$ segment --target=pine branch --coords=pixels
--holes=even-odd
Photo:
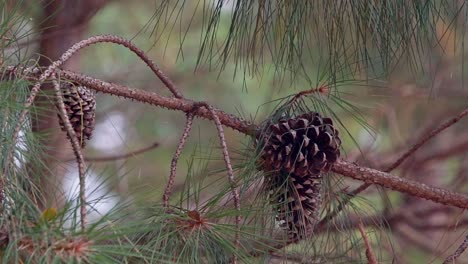
[[[464,209],[468,209],[468,196],[464,194],[454,192],[440,188],[431,186],[404,178],[401,178],[385,172],[369,168],[363,167],[357,165],[343,160],[340,160],[335,163],[332,170],[335,172],[345,176],[371,184],[375,184],[397,191],[417,197],[432,201],[434,202],[457,207]]]
[[[228,180],[231,186],[231,190],[234,202],[235,207],[237,211],[235,218],[235,220],[237,231],[235,235],[235,240],[234,245],[238,250],[240,246],[240,230],[241,220],[240,211],[241,211],[239,190],[236,186],[236,182],[234,178],[233,170],[228,151],[227,144],[225,139],[224,130],[222,124],[218,115],[211,105],[204,102],[200,102],[196,104],[197,108],[201,106],[205,107],[209,110],[211,114],[217,129],[220,142],[222,148],[226,169],[227,167]],[[234,254],[232,261],[233,264],[237,264],[238,260],[237,255]]]
[[[408,150],[401,155],[398,159],[384,170],[384,172],[390,172],[396,168],[400,165],[410,156],[431,139],[443,131],[459,121],[466,115],[468,114],[468,107],[466,109],[454,117],[451,118],[443,123],[438,127],[430,132],[425,136],[423,137]],[[335,210],[324,218],[318,225],[324,225],[332,218],[339,214],[343,209],[352,199],[372,185],[372,183],[366,182],[347,194],[348,194],[347,199],[340,204]],[[461,146],[462,149],[465,146]]]
[[[365,182],[369,184],[376,184],[397,191],[439,203],[466,209],[468,206],[468,195],[457,193],[446,190],[403,178],[398,177],[388,173],[373,169],[359,166],[343,160],[336,162],[332,168],[333,171],[341,175]],[[206,107],[194,109],[197,103],[187,99],[171,98],[162,96],[157,93],[135,89],[120,85],[110,83],[84,75],[62,70],[60,73],[63,78],[76,82],[101,92],[119,96],[164,108],[181,111],[187,113],[194,111],[194,115],[212,120],[213,116]],[[218,109],[212,109],[219,117],[221,124],[229,127],[249,136],[255,136],[259,128],[255,125],[247,121]]]
[[[173,187],[176,175],[177,163],[188,137],[192,127],[193,117],[193,113],[188,113],[186,118],[186,122],[184,130],[182,135],[179,141],[179,143],[171,161],[170,174],[163,196],[163,205],[167,208],[169,204],[169,199],[172,192],[172,187]]]
[[[468,197],[467,195],[454,192],[403,178],[398,177],[391,174],[370,168],[360,166],[340,159],[332,168],[335,173],[371,184],[376,184],[397,191],[442,204],[449,205],[465,209],[468,208]],[[181,111],[187,113],[192,112],[196,116],[212,120],[214,119],[213,114],[205,107],[200,107],[196,108],[197,102],[187,99],[182,98],[166,97],[153,92],[136,89],[125,86],[107,82],[84,75],[65,70],[60,70],[60,74],[61,78],[76,82],[95,90],[101,92],[126,98],[164,108],[174,110]],[[249,136],[256,136],[259,127],[252,123],[213,107],[213,112],[219,117],[220,123]],[[15,74],[15,68],[8,68],[7,75]],[[37,78],[33,75],[30,79]]]

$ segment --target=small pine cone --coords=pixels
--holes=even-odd
[[[81,145],[84,149],[87,140],[91,138],[95,125],[95,113],[96,103],[94,91],[84,86],[76,85],[69,83],[63,83],[61,89],[66,111],[71,124]],[[59,116],[59,122],[62,130],[66,131],[64,124]]]
[[[318,113],[310,112],[288,120],[281,120],[275,124],[270,124],[265,141],[261,157],[263,161],[263,169],[267,171],[276,171],[300,177],[309,176],[319,176],[320,172],[328,171],[340,155],[340,149],[341,141],[338,136],[338,132],[334,127],[331,118],[322,118]]]
[[[322,184],[321,173],[329,170],[340,154],[339,149],[341,142],[330,118],[322,118],[318,113],[310,112],[288,120],[281,120],[277,123],[268,125],[265,138],[261,140],[263,148],[261,155],[262,167],[268,173],[265,182],[271,196],[272,202],[275,206],[277,213],[276,217],[281,227],[287,229],[292,237],[300,237],[309,231],[318,220],[321,203],[321,188]]]

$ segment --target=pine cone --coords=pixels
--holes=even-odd
[[[328,171],[340,155],[339,149],[341,142],[338,136],[338,132],[333,126],[331,118],[322,118],[318,113],[310,112],[288,120],[280,120],[279,123],[269,125],[267,133],[268,136],[265,141],[261,157],[263,161],[263,169],[267,171],[276,171],[300,177],[309,176],[314,176],[318,177],[321,172]]]
[[[96,103],[94,91],[84,86],[77,85],[70,83],[65,83],[61,85],[63,99],[68,117],[80,143],[82,148],[84,148],[87,140],[91,138],[95,125],[95,113]],[[62,130],[66,131],[63,121],[59,118],[59,122]]]
[[[288,120],[282,119],[277,123],[268,125],[264,139],[260,141],[263,147],[261,155],[262,167],[268,174],[265,180],[266,187],[276,208],[277,213],[276,217],[281,226],[288,230],[291,236],[299,237],[306,233],[318,220],[321,203],[321,188],[322,182],[321,173],[329,170],[340,154],[339,149],[341,142],[330,118],[322,118],[318,113],[310,112]]]

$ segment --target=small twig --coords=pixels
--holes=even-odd
[[[233,195],[235,208],[239,212],[235,217],[235,221],[237,229],[234,246],[238,249],[240,245],[240,226],[241,222],[240,209],[241,211],[240,204],[240,199],[233,173],[232,165],[231,164],[227,146],[224,135],[224,130],[218,116],[211,106],[207,105],[206,106],[209,110],[213,116],[213,118],[217,128],[220,141],[223,150],[223,154],[226,166],[228,170],[228,178],[231,185],[231,190]],[[237,255],[233,255],[233,263],[236,264],[237,262]]]
[[[301,91],[297,93],[291,98],[287,104],[291,104],[296,102],[296,101],[304,96],[310,95],[316,93],[327,94],[330,92],[330,88],[329,87],[324,85],[317,88],[312,88],[308,90]]]
[[[429,153],[429,154],[422,157],[418,157],[414,162],[413,161],[411,166],[415,168],[420,168],[430,161],[438,160],[438,161],[452,157],[459,154],[468,153],[468,137],[466,137],[466,139],[460,142],[453,142],[449,148],[441,149],[439,150],[435,153]]]
[[[207,108],[210,112],[212,116],[218,131],[218,134],[222,148],[225,164],[227,169],[228,179],[230,183],[235,207],[238,212],[235,218],[236,228],[237,226],[237,231],[235,237],[235,242],[234,244],[237,249],[240,245],[240,226],[241,222],[240,209],[241,211],[240,203],[240,199],[239,192],[236,186],[236,183],[234,177],[233,170],[225,138],[224,131],[222,124],[216,112],[213,107],[208,104],[204,102],[196,103],[196,107],[203,106]],[[237,255],[233,255],[233,263],[237,263]]]
[[[366,233],[362,222],[360,222],[358,226],[359,230],[364,241],[364,242],[366,249],[366,256],[369,264],[377,264],[377,262],[369,240]]]
[[[81,149],[81,145],[73,128],[68,117],[62,95],[61,89],[58,81],[55,79],[51,82],[53,82],[53,87],[55,91],[59,111],[59,115],[63,123],[71,143],[76,159],[78,165],[79,179],[80,213],[80,219],[81,227],[84,231],[86,223],[86,205],[85,182],[85,163]]]
[[[317,88],[312,88],[308,90],[302,91],[301,91],[298,93],[293,97],[294,99],[295,100],[301,97],[312,94],[316,93],[327,94],[330,92],[330,88],[328,86],[324,85]]]
[[[163,198],[163,205],[167,208],[169,203],[169,199],[172,191],[172,187],[173,187],[176,175],[177,163],[181,154],[183,148],[186,142],[192,127],[193,117],[194,117],[193,113],[188,113],[187,115],[185,127],[176,150],[174,154],[171,162],[170,175],[166,186],[164,191]]]
[[[8,172],[9,167],[13,160],[15,149],[16,144],[22,124],[25,120],[26,116],[40,89],[40,87],[45,80],[51,76],[53,72],[69,58],[73,52],[69,52],[69,50],[63,54],[60,59],[52,63],[39,77],[37,81],[30,91],[29,97],[25,101],[23,110],[20,113],[17,124],[13,132],[12,139],[12,148],[7,152],[6,163],[4,164],[1,183],[5,180],[3,179]],[[3,183],[0,190],[0,193],[3,193]]]
[[[468,108],[466,108],[460,113],[456,116],[448,120],[435,129],[427,135],[421,139],[415,144],[398,159],[391,165],[385,170],[385,172],[389,172],[396,168],[397,167],[418,149],[428,141],[441,132],[452,125],[456,123],[466,115],[468,114]]]
[[[142,60],[143,60],[152,71],[170,91],[176,98],[183,98],[183,96],[178,90],[175,85],[159,68],[151,59],[149,59],[145,52],[137,47],[130,41],[121,37],[113,35],[98,35],[90,38],[100,39],[99,43],[100,42],[109,42],[117,44],[124,46],[133,52]]]
[[[87,162],[107,162],[114,161],[122,159],[127,159],[143,153],[147,152],[156,148],[160,146],[158,142],[155,142],[150,145],[146,147],[136,150],[122,154],[115,155],[102,157],[86,157],[83,159]],[[71,161],[75,159],[68,159],[70,160],[65,160],[67,161]]]
[[[461,254],[465,251],[468,246],[468,235],[467,235],[462,243],[457,249],[454,253],[447,257],[443,263],[444,264],[453,264],[457,258],[461,256]]]

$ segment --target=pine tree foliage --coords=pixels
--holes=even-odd
[[[444,43],[439,42],[444,35],[454,31],[457,44],[463,44],[465,38],[467,6],[465,1],[436,0],[418,1],[397,0],[393,1],[373,1],[361,0],[329,1],[325,0],[313,1],[269,1],[227,0],[211,1],[200,0],[191,2],[183,1],[161,1],[157,3],[153,19],[147,26],[151,30],[157,41],[164,41],[159,37],[166,32],[178,33],[182,44],[191,25],[203,24],[205,30],[200,37],[201,47],[198,58],[198,64],[208,64],[223,70],[229,62],[234,62],[242,72],[251,74],[262,73],[261,68],[270,65],[282,76],[309,78],[314,75],[306,72],[307,66],[313,66],[328,74],[328,83],[334,83],[344,79],[361,79],[364,73],[369,79],[388,76],[399,67],[404,66],[415,73],[424,71],[424,65],[429,58],[427,54],[436,46],[444,47]],[[202,21],[195,20],[185,29],[176,26],[191,9],[195,10],[193,15],[202,14]],[[221,25],[229,25],[228,32],[221,31]],[[441,29],[440,24],[445,25],[445,29]]]

